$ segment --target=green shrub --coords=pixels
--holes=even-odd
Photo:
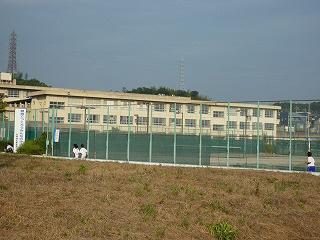
[[[264,152],[267,153],[275,153],[276,147],[272,144],[264,144]]]
[[[39,145],[43,153],[43,155],[46,151],[46,139],[47,137],[45,132],[43,133],[42,134],[36,141],[36,144]]]
[[[226,221],[221,221],[214,224],[212,224],[209,230],[211,235],[216,236],[214,237],[220,240],[233,240],[238,239],[238,231],[232,228],[234,227]]]
[[[45,150],[43,153],[43,149],[38,145],[36,141],[32,140],[27,140],[24,144],[17,149],[17,153],[21,154],[36,155],[41,155],[45,153]]]
[[[24,142],[24,144],[17,149],[17,153],[23,154],[36,155],[41,155],[46,153],[46,133],[44,133],[36,140],[28,140]]]

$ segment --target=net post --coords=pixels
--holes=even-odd
[[[49,123],[49,116],[50,112],[48,107],[48,114],[47,118],[48,116],[47,123],[47,128],[46,143],[46,156],[48,156],[48,152],[49,142],[49,126],[50,128]]]
[[[153,112],[152,104],[150,104],[148,105],[148,109],[150,108],[149,112],[150,111],[149,127],[150,133],[149,131],[150,136],[149,141],[149,162],[152,162],[152,110]]]
[[[290,127],[289,136],[290,137],[289,144],[289,164],[288,162],[289,167],[289,171],[293,170],[292,169],[292,101],[290,98],[290,116],[289,127],[290,125],[289,129]]]
[[[228,119],[227,124],[227,167],[229,167],[230,157],[230,102],[228,102],[227,115],[228,115],[227,118]]]
[[[89,152],[90,146],[90,103],[88,106],[88,111],[87,126],[87,154],[88,156],[86,157],[90,158],[89,157],[90,150]]]
[[[131,103],[129,103],[128,106],[128,133],[127,148],[127,161],[130,161],[130,135],[131,119]]]
[[[257,119],[257,151],[256,166],[257,170],[259,168],[259,164],[260,150],[260,101],[258,101]]]
[[[202,163],[202,103],[200,103],[200,126],[199,141],[199,164],[201,167]]]
[[[176,164],[176,103],[174,103],[174,154],[173,152],[174,156],[174,164]]]
[[[54,122],[55,124],[54,117],[54,112],[55,108],[53,106],[52,111],[52,129],[51,144],[52,142],[51,151],[52,151],[51,155],[53,158],[54,152],[53,154],[54,148]]]
[[[68,147],[68,155],[69,159],[71,156],[71,152],[70,154],[71,148],[71,140],[72,124],[72,106],[70,106],[69,113],[69,132]]]
[[[34,113],[34,140],[38,139],[37,138],[37,129],[36,124],[37,118],[36,120],[37,111],[35,108]]]
[[[106,160],[110,159],[109,158],[109,125],[110,119],[109,110],[109,106],[107,106],[107,132],[106,147]]]

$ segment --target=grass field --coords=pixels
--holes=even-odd
[[[73,160],[49,159],[3,154],[0,157],[0,239],[202,239],[217,239],[218,226],[230,227],[230,231],[240,239],[320,239],[320,178],[306,173],[285,173],[249,170],[242,170],[134,165],[125,163],[107,163]],[[227,236],[228,232],[219,233]]]

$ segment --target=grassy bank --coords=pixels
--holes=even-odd
[[[212,239],[219,234],[219,230],[229,228],[229,233],[241,239],[319,239],[320,233],[320,177],[298,173],[280,173],[260,171],[199,168],[187,168],[92,162],[84,161],[37,158],[9,155],[0,155],[0,239],[178,239]],[[229,234],[220,230],[220,234]]]

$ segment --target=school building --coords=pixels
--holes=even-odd
[[[169,134],[175,131],[179,134],[199,134],[200,130],[206,135],[226,137],[228,127],[228,103],[222,102],[192,100],[188,97],[137,94],[118,92],[85,90],[61,88],[29,86],[16,85],[11,73],[0,73],[0,92],[7,103],[5,117],[14,121],[14,108],[27,108],[29,121],[36,121],[37,128],[51,122],[53,118],[59,128],[68,128],[71,120],[72,128],[86,129],[89,125],[91,130],[106,131],[107,126],[112,131],[127,131],[130,126],[130,131],[142,133],[150,131]],[[229,114],[229,135],[235,137],[249,137],[257,135],[258,123],[258,104],[230,103]],[[259,135],[265,135],[271,137],[276,137],[276,128],[279,123],[278,112],[282,107],[260,104]]]

